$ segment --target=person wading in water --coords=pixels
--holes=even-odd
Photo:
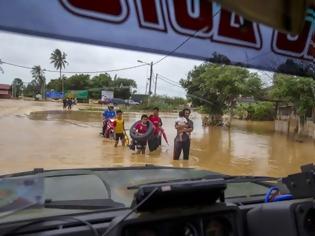
[[[116,113],[114,109],[114,106],[113,105],[109,105],[107,109],[102,113],[103,121],[102,131],[101,134],[106,138],[108,138],[108,132],[106,132],[107,130],[107,123],[110,119],[114,119],[116,117]]]
[[[175,160],[179,160],[180,155],[183,150],[183,160],[189,160],[190,142],[190,135],[193,130],[193,121],[189,119],[190,113],[190,109],[187,108],[183,110],[185,118],[186,118],[187,122],[187,128],[184,128],[176,122],[175,127],[177,131],[177,135],[174,140],[174,152],[173,159]]]
[[[141,121],[140,121],[135,125],[134,129],[139,136],[143,135],[147,132],[148,126],[148,121],[149,123],[148,116],[145,114],[141,116]],[[133,140],[133,141],[137,148],[137,154],[145,154],[146,145],[147,145],[147,139],[139,141],[137,140]]]
[[[124,120],[122,116],[122,112],[123,113],[121,110],[117,110],[116,113],[116,118],[114,122],[115,139],[115,143],[114,147],[118,147],[117,146],[120,139],[122,143],[122,146],[125,146],[125,133]]]
[[[161,131],[162,121],[160,117],[159,116],[159,108],[157,107],[156,106],[153,110],[153,114],[149,116],[149,120],[153,123],[154,127],[154,132],[152,137],[148,140],[148,144],[150,152],[151,152],[157,149],[161,144]]]

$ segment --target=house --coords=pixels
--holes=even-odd
[[[240,96],[242,97],[238,98],[238,103],[255,103],[255,101],[254,97],[246,97]]]
[[[295,109],[294,110],[294,105],[292,103],[282,104],[284,103],[277,105],[277,119],[280,120],[288,120],[292,114],[293,115],[294,115]]]
[[[11,85],[4,84],[0,84],[0,98],[11,98]]]

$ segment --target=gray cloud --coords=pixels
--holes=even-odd
[[[160,59],[163,55],[147,53],[97,46],[43,38],[4,32],[0,32],[0,59],[13,63],[27,66],[40,65],[46,69],[54,69],[49,60],[50,54],[54,49],[58,48],[67,53],[68,57],[69,65],[66,69],[68,71],[94,71],[115,69],[137,65],[137,60],[141,60],[147,62],[156,61]],[[154,66],[154,72],[166,76],[174,81],[178,81],[182,78],[185,78],[188,72],[196,65],[200,64],[201,61],[172,57],[169,57],[160,63]],[[114,76],[116,74],[121,77],[134,79],[138,85],[138,92],[145,92],[146,79],[149,75],[149,66],[144,66],[136,69],[111,73],[110,74]],[[14,67],[6,65],[1,65],[6,73],[0,75],[0,83],[11,83],[14,78],[20,78],[27,83],[32,80],[31,74],[29,70]],[[160,80],[158,83],[157,93],[161,95],[176,96],[185,96],[184,90]],[[58,77],[58,74],[46,72],[46,77],[48,81]]]

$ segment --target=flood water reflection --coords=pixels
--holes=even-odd
[[[33,112],[27,117],[4,118],[1,122],[4,136],[0,138],[1,158],[0,163],[2,173],[27,170],[37,167],[41,167],[49,169],[68,168],[96,167],[141,165],[145,164],[168,165],[184,167],[193,167],[236,175],[257,175],[282,176],[299,171],[300,165],[315,161],[315,144],[311,141],[300,143],[296,142],[286,136],[273,132],[273,122],[252,122],[235,120],[231,129],[216,127],[203,128],[201,124],[201,116],[196,113],[191,114],[195,127],[192,137],[190,161],[172,161],[173,145],[173,140],[176,134],[174,127],[174,121],[177,114],[165,113],[160,114],[170,143],[169,147],[164,141],[161,149],[144,156],[134,154],[127,148],[120,147],[114,148],[114,143],[99,136],[101,112],[63,111],[44,111],[42,112]],[[139,119],[142,113],[126,113],[124,116],[126,129],[130,127],[135,121]]]

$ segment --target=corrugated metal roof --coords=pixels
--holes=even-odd
[[[0,90],[0,95],[9,95],[9,91],[7,90]]]
[[[4,84],[0,84],[0,89],[5,90],[10,90],[11,86],[12,85]]]

